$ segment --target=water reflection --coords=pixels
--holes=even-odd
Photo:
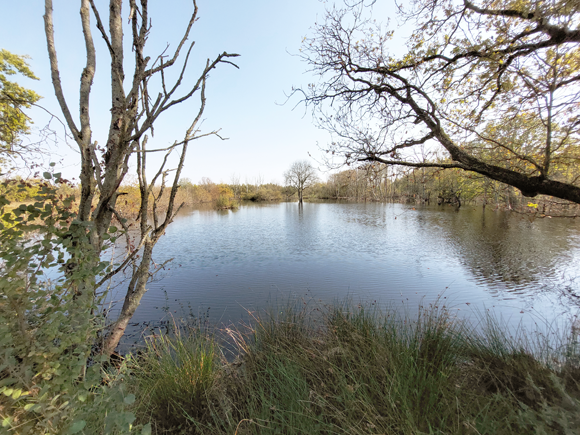
[[[516,322],[520,320],[520,314],[531,313],[549,320],[574,311],[578,305],[574,294],[579,295],[578,266],[580,262],[580,223],[571,220],[539,219],[531,221],[516,215],[463,207],[457,212],[450,207],[433,206],[416,209],[398,204],[304,203],[243,205],[237,212],[202,209],[184,210],[169,228],[156,249],[156,261],[160,263],[173,256],[175,260],[162,279],[151,284],[134,319],[135,323],[148,322],[171,314],[177,316],[211,309],[214,322],[227,323],[247,316],[247,311],[278,303],[289,298],[305,299],[312,298],[323,303],[346,298],[415,307],[439,299],[462,313],[471,308],[492,309]]]
[[[576,275],[571,267],[578,264],[578,225],[568,220],[558,220],[536,219],[530,221],[527,217],[511,213],[476,210],[465,210],[462,215],[440,226],[446,237],[453,245],[461,261],[478,282],[487,284],[491,290],[497,291],[504,290],[515,293],[527,292],[552,291],[558,287],[562,289],[570,286]]]

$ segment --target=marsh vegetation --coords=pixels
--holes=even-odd
[[[509,332],[492,316],[482,317],[477,325],[465,323],[436,306],[422,308],[416,317],[402,314],[400,309],[382,311],[371,305],[337,304],[325,307],[281,308],[256,314],[249,325],[210,332],[198,329],[183,329],[171,335],[149,336],[145,352],[129,357],[126,368],[130,373],[128,383],[138,399],[135,405],[138,421],[151,422],[154,433],[245,434],[411,434],[427,433],[464,434],[574,433],[580,429],[580,349],[577,327],[559,333],[555,340],[523,330]],[[227,350],[219,344],[228,343]]]

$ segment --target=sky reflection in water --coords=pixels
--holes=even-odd
[[[568,219],[529,219],[520,215],[488,210],[484,213],[480,207],[464,207],[457,212],[448,207],[429,206],[422,208],[398,204],[306,203],[301,210],[296,203],[249,204],[236,211],[219,212],[200,209],[184,211],[169,228],[154,251],[157,264],[174,257],[172,264],[152,282],[133,320],[137,330],[145,323],[184,315],[210,313],[211,323],[226,324],[248,318],[247,311],[285,304],[289,299],[322,304],[349,298],[354,302],[377,303],[381,306],[400,306],[412,312],[421,304],[427,305],[438,301],[463,317],[473,318],[474,313],[488,309],[512,325],[521,323],[528,327],[538,320],[557,321],[578,314],[580,305],[580,282],[578,273],[580,262],[580,222]],[[115,290],[111,298],[119,300],[120,296]]]

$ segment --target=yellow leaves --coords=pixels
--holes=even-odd
[[[4,387],[1,391],[1,393],[5,396],[10,397],[14,400],[16,400],[22,396],[27,396],[31,393],[27,391],[23,391],[22,389]]]
[[[218,185],[219,196],[222,196],[229,199],[234,197],[234,193],[233,191],[228,185],[224,184],[219,184],[221,185]]]
[[[538,208],[538,204],[532,203],[533,202],[528,202],[527,206],[533,208],[537,209]]]
[[[14,75],[18,73],[35,80],[39,80],[30,69],[26,60],[30,57],[26,56],[21,56],[13,54],[7,50],[1,49],[0,52],[0,73],[4,73],[8,75]]]
[[[12,151],[14,145],[18,144],[18,136],[27,133],[29,129],[30,120],[21,109],[28,108],[40,99],[40,96],[33,91],[20,86],[15,82],[8,80],[6,76],[20,74],[31,79],[38,79],[28,67],[25,56],[19,56],[2,49],[0,52],[0,87],[3,97],[0,103],[0,153]]]

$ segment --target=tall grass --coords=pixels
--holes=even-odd
[[[146,348],[142,353],[132,357],[129,363],[132,373],[130,382],[139,395],[138,410],[141,419],[151,420],[158,429],[170,428],[175,429],[188,426],[189,422],[203,419],[208,410],[207,393],[211,389],[221,362],[219,351],[214,340],[209,336],[194,330],[183,332],[178,328],[174,328],[175,332],[172,336],[164,335],[155,335],[146,338]]]
[[[500,322],[490,317],[482,319],[483,326],[476,329],[451,317],[445,310],[435,308],[423,309],[414,317],[389,310],[381,311],[372,306],[335,305],[325,308],[321,316],[312,316],[305,310],[285,310],[283,315],[261,315],[245,330],[233,329],[225,330],[238,349],[238,357],[231,364],[225,360],[216,341],[199,334],[156,337],[150,340],[145,354],[133,370],[141,418],[151,417],[159,433],[185,431],[189,433],[213,434],[459,434],[580,433],[579,338],[574,330],[559,348],[524,331],[514,338],[506,334]]]

